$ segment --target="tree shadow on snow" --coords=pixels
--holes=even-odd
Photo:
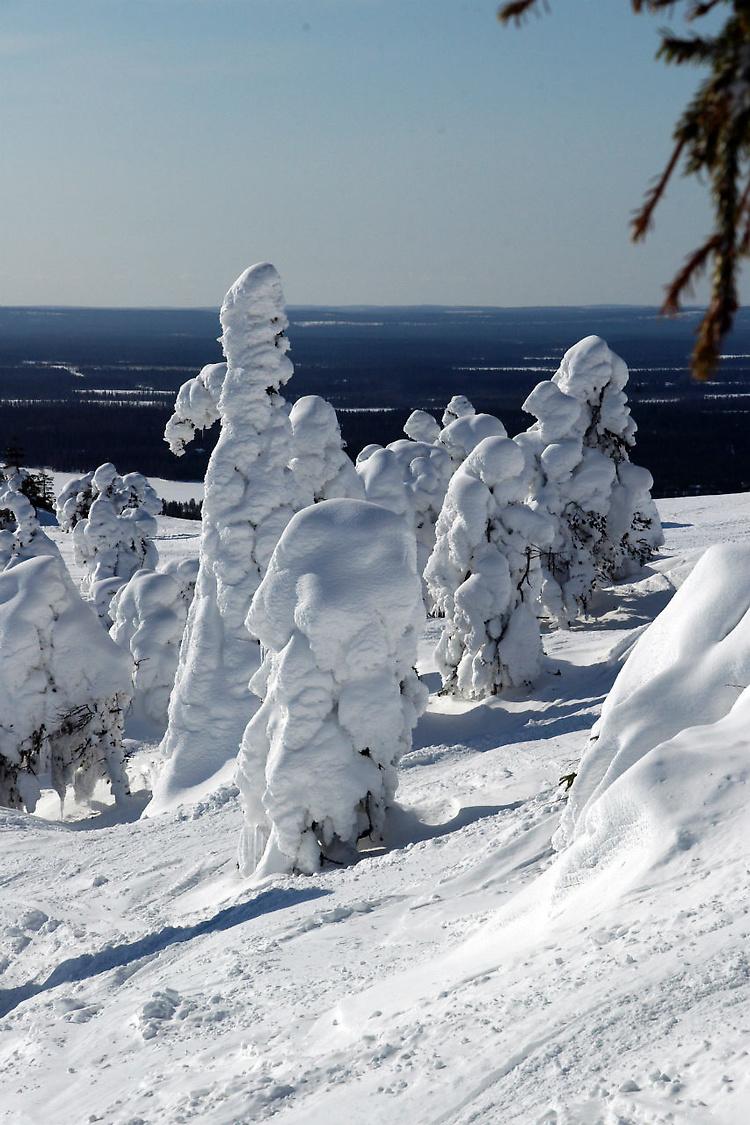
[[[14,988],[0,990],[0,1018],[6,1016],[25,1000],[65,984],[85,980],[115,968],[123,967],[145,958],[152,958],[170,946],[186,942],[201,936],[225,931],[269,913],[327,895],[331,892],[318,888],[276,888],[262,892],[250,901],[224,908],[212,917],[190,926],[173,927],[168,926],[158,932],[128,943],[106,947],[96,953],[85,954],[62,961],[42,983],[32,981]]]
[[[523,801],[516,801],[504,805],[470,806],[462,808],[448,821],[436,824],[423,823],[414,811],[395,805],[388,811],[383,833],[383,843],[386,850],[400,849],[410,844],[446,835],[486,818],[494,816],[500,813],[513,811],[521,807]]]

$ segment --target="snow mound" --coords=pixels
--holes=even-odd
[[[747,819],[746,785],[750,772],[750,741],[747,736],[750,694],[750,544],[733,544],[710,547],[666,608],[639,639],[613,687],[593,730],[554,843],[558,849],[569,849],[563,859],[563,883],[581,881],[587,871],[621,861],[627,868],[641,852],[649,865],[690,846],[730,812],[740,810]]]

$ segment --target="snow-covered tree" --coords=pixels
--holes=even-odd
[[[113,597],[110,608],[113,623],[109,634],[115,642],[129,653],[132,661],[132,702],[126,715],[126,730],[133,736],[147,738],[162,737],[167,724],[168,704],[177,669],[180,645],[197,578],[198,559],[171,560],[157,571],[138,571]]]
[[[288,325],[280,279],[273,265],[262,263],[246,269],[227,293],[220,314],[226,371],[207,376],[191,392],[206,408],[201,418],[211,417],[216,389],[221,386],[215,409],[221,423],[220,435],[209,462],[205,480],[198,580],[183,639],[175,683],[169,706],[169,721],[161,747],[166,763],[156,784],[148,815],[166,809],[213,778],[231,780],[232,764],[254,703],[246,685],[260,663],[260,647],[244,626],[249,606],[283,529],[303,500],[289,464],[293,454],[293,436],[287,404],[279,391],[293,374],[285,332]],[[181,417],[196,428],[196,412],[185,406]]]
[[[90,607],[82,601],[55,546],[39,532],[46,542],[34,544],[40,552],[34,557],[14,557],[0,574],[0,805],[33,811],[44,784],[54,789],[62,800],[71,784],[78,799],[89,798],[98,780],[108,781],[117,800],[128,792],[122,752],[122,713],[129,699],[128,659],[103,631]]]
[[[529,490],[524,453],[514,441],[501,437],[484,438],[452,477],[438,522],[436,543],[424,574],[437,608],[446,615],[445,629],[438,646],[437,657],[445,691],[475,700],[510,688],[530,686],[538,676],[542,654],[541,638],[534,606],[541,588],[540,552],[550,541],[555,527],[549,517],[523,503]]]
[[[109,606],[114,593],[139,569],[154,569],[158,561],[158,553],[152,539],[157,530],[156,515],[160,512],[161,503],[155,491],[144,476],[134,472],[121,477],[111,463],[106,463],[82,477],[70,481],[57,498],[56,509],[59,523],[63,530],[72,532],[75,562],[86,570],[81,586],[84,597],[93,603],[101,619],[109,627],[110,623]]]
[[[250,685],[264,701],[245,731],[237,773],[247,821],[240,844],[240,866],[243,873],[314,872],[325,856],[341,860],[352,854],[360,837],[378,838],[396,790],[398,759],[410,747],[412,731],[428,695],[413,669],[423,613],[413,537],[403,520],[380,506],[349,499],[328,501],[297,513],[282,536],[249,612],[248,625],[263,643],[266,658]]]
[[[299,504],[304,506],[325,499],[343,498],[364,499],[364,491],[353,464],[345,451],[336,412],[331,404],[319,396],[311,395],[297,399],[289,414],[293,437],[293,455],[289,463],[301,495]]]
[[[542,600],[545,609],[562,625],[568,625],[585,610],[597,584],[621,578],[643,564],[663,540],[658,514],[650,495],[652,480],[647,471],[629,463],[636,428],[631,416],[624,390],[628,376],[627,366],[598,336],[587,337],[567,351],[553,379],[537,385],[522,407],[538,421],[516,439],[527,456],[532,472],[531,505],[555,518],[558,530],[546,558]]]
[[[0,482],[0,570],[13,566],[25,559],[41,554],[58,554],[57,548],[41,530],[35,510],[31,502],[24,493],[19,490],[23,480],[19,475],[15,474]]]

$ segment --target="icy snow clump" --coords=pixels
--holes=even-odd
[[[423,613],[413,537],[402,519],[380,506],[347,499],[324,502],[295,515],[282,536],[248,615],[248,627],[259,637],[267,655],[250,686],[264,700],[245,730],[237,774],[247,821],[240,844],[240,867],[245,874],[318,870],[323,856],[340,860],[352,854],[359,837],[378,838],[396,790],[398,759],[410,747],[412,730],[428,696],[414,669]]]

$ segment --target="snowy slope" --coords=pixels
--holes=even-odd
[[[0,1121],[27,1124],[99,1121],[115,1125],[198,1121],[221,1125],[273,1120],[301,1125],[390,1122],[644,1125],[654,1123],[745,1125],[750,1119],[750,989],[748,868],[750,835],[740,750],[732,761],[731,782],[712,786],[705,830],[696,845],[662,855],[637,834],[620,850],[618,864],[565,880],[564,855],[555,859],[550,843],[565,801],[557,779],[575,769],[602,703],[631,647],[710,543],[750,538],[750,495],[660,501],[667,542],[658,562],[636,583],[602,593],[587,626],[545,636],[546,672],[534,696],[467,705],[433,697],[401,768],[400,809],[390,822],[388,850],[363,856],[358,865],[305,878],[277,877],[255,887],[236,874],[236,853],[242,818],[235,791],[225,790],[198,807],[142,821],[149,747],[133,758],[133,796],[122,812],[104,806],[90,819],[56,822],[0,811],[2,905],[0,909]],[[195,553],[198,524],[163,520],[162,557]],[[723,739],[742,740],[742,730],[717,729],[718,740],[687,734],[687,750],[719,756]],[[422,644],[422,669],[433,689],[435,625]]]

